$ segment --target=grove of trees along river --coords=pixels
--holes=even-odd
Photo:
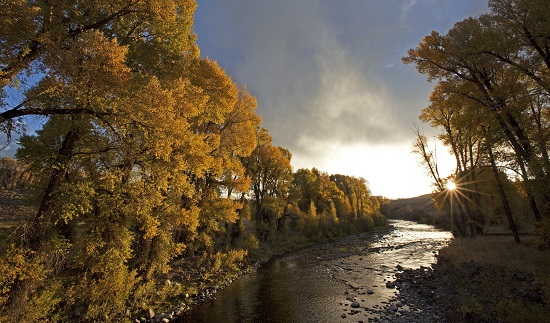
[[[280,248],[371,229],[386,222],[378,210],[382,199],[370,195],[366,180],[342,175],[329,175],[315,169],[292,171],[289,150],[273,145],[267,130],[260,127],[261,117],[255,113],[256,101],[245,88],[234,83],[215,61],[201,57],[192,31],[195,0],[118,0],[114,1],[9,1],[2,4],[0,35],[0,83],[3,93],[0,114],[0,130],[9,138],[16,133],[24,133],[24,123],[30,117],[38,117],[43,124],[35,133],[20,136],[16,159],[1,159],[3,188],[26,190],[33,207],[26,213],[3,216],[0,249],[0,320],[33,322],[41,320],[116,320],[132,317],[140,308],[157,306],[169,297],[195,291],[199,286],[194,281],[209,282],[236,270],[247,254],[260,248]],[[10,200],[6,198],[1,202],[9,209]]]
[[[3,1],[0,30],[0,131],[9,139],[21,133],[16,159],[4,158],[0,161],[2,193],[0,227],[0,320],[33,322],[43,319],[62,321],[124,320],[134,316],[141,309],[155,306],[233,273],[250,254],[260,258],[266,250],[285,250],[304,244],[373,229],[386,223],[379,209],[388,201],[371,195],[366,179],[306,169],[291,170],[291,151],[274,145],[255,110],[257,102],[244,85],[236,85],[215,61],[201,57],[192,29],[195,0],[76,0],[72,1]],[[489,13],[457,23],[445,36],[434,31],[403,59],[437,83],[421,119],[444,130],[439,137],[456,158],[455,191],[448,190],[426,138],[419,133],[414,145],[434,179],[437,203],[444,207],[455,201],[455,231],[467,235],[482,234],[485,225],[505,219],[517,238],[518,214],[522,224],[535,218],[540,245],[550,247],[549,116],[550,25],[547,0],[491,0]],[[24,134],[27,120],[40,120],[41,129]],[[26,206],[13,213],[13,206],[22,203]],[[443,223],[454,210],[443,216]]]
[[[550,20],[546,13],[550,7],[546,0],[489,0],[490,13],[458,22],[445,35],[434,31],[425,37],[417,48],[408,51],[408,56],[403,58],[404,63],[412,64],[431,81],[437,81],[430,97],[430,105],[422,111],[421,120],[442,131],[438,136],[456,159],[456,172],[446,179],[439,174],[435,152],[429,147],[427,138],[418,132],[414,147],[433,179],[437,191],[446,193],[445,181],[454,181],[458,189],[453,193],[455,204],[460,206],[457,213],[456,231],[464,235],[482,235],[484,225],[494,220],[495,209],[504,216],[518,243],[520,242],[515,216],[528,221],[534,217],[537,223],[541,245],[550,247],[550,161],[548,151],[549,128],[550,60]],[[440,204],[449,204],[451,199],[441,193]],[[516,181],[510,183],[510,175]]]

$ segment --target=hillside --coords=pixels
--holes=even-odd
[[[389,218],[406,219],[421,222],[432,222],[432,219],[439,213],[433,204],[430,193],[415,197],[390,200],[389,204],[384,207],[384,214]]]

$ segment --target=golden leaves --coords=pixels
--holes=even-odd
[[[67,85],[72,86],[73,90],[93,91],[105,95],[126,87],[126,83],[131,77],[130,70],[126,63],[127,46],[121,46],[114,40],[110,40],[106,38],[98,31],[89,31],[82,34],[76,39],[74,39],[68,49],[61,49],[50,53],[45,62],[49,67],[49,74],[54,75]]]
[[[33,64],[41,69],[40,80],[24,92],[26,113],[42,115],[50,118],[36,135],[23,138],[21,155],[40,167],[43,186],[47,186],[52,167],[61,167],[68,174],[56,184],[49,202],[55,205],[54,216],[45,226],[53,235],[64,234],[79,241],[67,247],[67,265],[81,278],[68,284],[71,293],[68,306],[86,304],[87,320],[98,320],[100,315],[121,312],[138,277],[147,280],[167,271],[171,260],[188,244],[193,248],[213,247],[224,222],[236,222],[244,205],[233,200],[236,194],[248,191],[251,182],[240,159],[252,154],[258,142],[256,132],[262,119],[255,113],[256,101],[244,87],[240,89],[214,60],[201,59],[192,32],[192,16],[197,2],[190,0],[96,0],[92,1],[36,2],[43,7],[25,7],[26,1],[11,1],[6,12],[24,17],[22,34],[1,35],[14,31],[15,21],[10,18],[0,28],[0,35],[12,47],[0,50],[0,63],[7,67],[19,53],[29,58],[12,69],[17,73]],[[73,129],[80,135],[71,154],[55,165],[64,136]],[[229,256],[233,263],[244,256],[243,252]],[[276,148],[285,161],[290,154]],[[51,19],[45,23],[47,9],[52,10]],[[49,235],[37,243],[52,242]],[[182,235],[181,239],[174,240],[174,232]],[[286,170],[291,170],[287,159]]]
[[[232,111],[226,114],[225,120],[222,131],[223,135],[221,139],[221,145],[222,149],[235,155],[241,157],[249,156],[257,145],[256,138],[256,130],[259,126],[261,121],[261,117],[255,113],[257,103],[255,98],[250,95],[245,87],[239,89],[237,100]]]
[[[18,248],[13,244],[9,245],[5,251],[5,255],[0,258],[0,305],[5,305],[9,299],[13,288],[17,281],[22,281],[26,279],[41,279],[45,273],[45,271],[41,263],[34,262],[30,260],[34,252],[25,248]]]
[[[223,123],[225,114],[230,112],[234,107],[237,100],[238,90],[234,82],[230,79],[222,68],[214,61],[207,59],[191,59],[186,65],[186,75],[194,86],[201,88],[204,94],[208,96],[206,104],[200,114],[200,118],[197,119],[198,126],[204,127],[210,123],[219,124]]]
[[[56,221],[61,221],[67,225],[70,221],[78,217],[78,216],[87,214],[92,211],[95,192],[91,184],[86,182],[80,182],[76,183],[64,183],[55,196],[56,202],[58,206],[55,210],[57,214]]]

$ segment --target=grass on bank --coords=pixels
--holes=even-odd
[[[540,250],[537,246],[536,236],[523,236],[521,245],[516,244],[511,236],[485,236],[473,239],[467,238],[456,238],[447,247],[440,250],[440,261],[453,295],[448,296],[449,301],[453,303],[451,316],[461,322],[487,322],[491,321],[508,322],[544,322],[550,318],[550,250]],[[477,266],[471,266],[472,261],[483,265]],[[535,279],[531,282],[527,277],[531,275]]]
[[[476,261],[499,267],[502,267],[523,272],[527,272],[536,275],[547,275],[550,268],[550,250],[541,250],[536,247],[535,237],[531,236],[527,236],[521,237],[522,243],[517,245],[511,236],[485,236],[472,239],[470,238],[455,238],[449,246],[440,251],[440,257],[457,264],[469,261]]]

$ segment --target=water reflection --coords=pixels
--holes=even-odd
[[[185,318],[184,322],[301,322],[304,317],[316,321],[324,321],[327,317],[326,313],[317,310],[336,302],[336,298],[342,288],[342,283],[331,279],[326,271],[319,270],[319,264],[311,261],[308,257],[302,257],[308,253],[301,253],[283,258],[272,260],[264,265],[255,272],[236,281],[224,290],[219,292],[214,300],[210,300],[199,305]]]
[[[345,238],[336,242],[310,248],[270,261],[262,266],[256,271],[236,281],[226,288],[216,294],[216,298],[199,304],[180,321],[183,322],[332,322],[336,320],[340,322],[365,320],[372,316],[367,310],[379,306],[396,291],[385,287],[385,281],[394,279],[395,268],[398,264],[404,267],[413,267],[426,266],[435,261],[434,252],[449,241],[451,237],[450,233],[437,230],[431,226],[405,221],[394,221],[395,230]],[[353,301],[360,302],[361,306],[358,313],[350,314],[350,306]]]

